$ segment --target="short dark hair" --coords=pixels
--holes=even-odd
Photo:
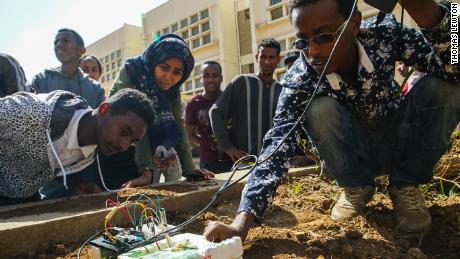
[[[82,62],[82,61],[86,59],[86,58],[90,58],[96,61],[98,67],[101,74],[102,74],[103,70],[102,72],[102,66],[100,62],[95,56],[89,55],[84,55],[86,56],[82,56],[79,61],[79,66]]]
[[[268,48],[274,48],[277,50],[277,54],[279,55],[281,51],[280,43],[273,38],[267,38],[265,39],[264,39],[258,44],[257,49],[257,54],[258,54],[261,47]]]
[[[352,10],[353,5],[355,0],[335,0],[338,6],[339,12],[345,19],[348,18]],[[289,0],[288,4],[289,16],[290,21],[292,18],[292,13],[293,9],[301,7],[318,1],[320,0]],[[357,6],[353,11],[354,14],[357,10]]]
[[[210,60],[207,61],[206,61],[202,64],[202,68],[204,65],[214,65],[218,66],[222,74],[222,68],[220,64],[216,61]]]
[[[291,51],[287,53],[286,54],[284,61],[284,64],[287,65],[289,63],[293,62],[299,58],[300,56],[300,51]]]
[[[108,98],[106,102],[110,105],[110,110],[111,114],[115,115],[126,114],[127,112],[131,112],[135,113],[141,117],[149,127],[153,124],[155,117],[153,106],[151,101],[146,94],[138,90],[130,88],[126,88],[118,91],[112,96]]]
[[[85,47],[84,41],[79,33],[72,29],[64,28],[60,29],[59,29],[57,33],[66,32],[71,33],[76,41],[77,45],[80,47]]]

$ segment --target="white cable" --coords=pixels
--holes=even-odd
[[[46,129],[46,134],[48,138],[49,144],[50,142],[51,149],[62,171],[63,175],[63,183],[65,187],[67,190],[69,189],[67,185],[67,178],[66,180],[67,173],[64,168],[60,159],[52,143],[52,142],[49,131],[50,130]]]
[[[112,190],[106,187],[103,177],[100,166],[99,157],[97,153],[96,155],[97,164],[98,168],[98,171],[100,178],[102,184],[105,190],[109,192],[117,192],[122,191],[122,189],[118,189]]]
[[[256,161],[256,165],[263,163],[269,159],[278,150],[288,137],[300,123],[303,118],[306,114],[314,97],[315,97],[319,88],[319,85],[325,75],[325,71],[326,71],[329,65],[330,61],[341,38],[344,32],[351,20],[353,16],[353,12],[355,9],[357,4],[357,0],[355,0],[353,5],[349,16],[346,21],[346,25],[342,28],[340,33],[335,42],[330,54],[317,82],[316,83],[313,91],[311,96],[306,105],[303,111],[294,124],[287,133],[283,136],[281,140],[275,148],[264,158],[262,157],[262,153]],[[304,51],[301,51],[301,54],[303,57],[302,61],[308,60]]]

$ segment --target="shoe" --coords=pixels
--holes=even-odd
[[[431,225],[431,218],[424,199],[417,185],[415,186],[398,187],[391,185],[388,188],[389,195],[393,203],[396,221],[398,229],[407,232],[424,232],[428,231]]]
[[[344,188],[338,200],[334,206],[331,213],[332,218],[337,220],[351,218],[363,213],[366,211],[366,205],[372,198],[375,192],[375,188],[371,186],[363,186],[365,187]]]

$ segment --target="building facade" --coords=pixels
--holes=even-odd
[[[100,81],[105,90],[106,94],[107,94],[111,87],[126,59],[138,55],[143,52],[144,48],[143,31],[141,27],[128,24],[124,24],[122,27],[114,31],[97,41],[86,47],[88,55],[92,55],[97,57],[101,63],[102,67],[102,73],[100,79]]]
[[[242,73],[258,73],[257,68],[254,64],[257,51],[257,44],[264,38],[272,37],[279,41],[283,58],[288,51],[292,50],[291,42],[296,38],[288,17],[287,0],[196,0],[192,1],[176,0],[170,0],[142,15],[142,28],[126,25],[88,47],[88,52],[104,60],[104,87],[110,87],[114,77],[119,69],[118,62],[123,63],[126,57],[139,55],[150,42],[160,35],[167,33],[175,33],[184,38],[188,44],[195,58],[195,68],[190,77],[181,88],[184,98],[203,91],[200,81],[199,73],[202,63],[207,60],[214,60],[222,64],[224,77],[223,88],[235,76]],[[358,5],[364,19],[377,15],[378,11],[359,0]],[[276,79],[280,79],[286,71],[282,60],[275,72]],[[407,14],[404,19],[406,25],[412,26],[413,22]],[[398,4],[394,12],[399,19],[401,9]],[[115,52],[115,68],[114,68],[112,56]],[[128,30],[130,33],[121,33]],[[121,51],[120,56],[117,51]]]

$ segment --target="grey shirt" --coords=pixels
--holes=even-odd
[[[58,68],[46,69],[42,72],[34,76],[31,83],[31,87],[38,93],[48,93],[57,90],[63,90],[71,92],[84,98],[91,108],[96,108],[104,101],[105,97],[104,90],[100,83],[92,79],[87,75],[82,73],[80,69],[72,76],[67,75],[63,73],[60,67]]]

